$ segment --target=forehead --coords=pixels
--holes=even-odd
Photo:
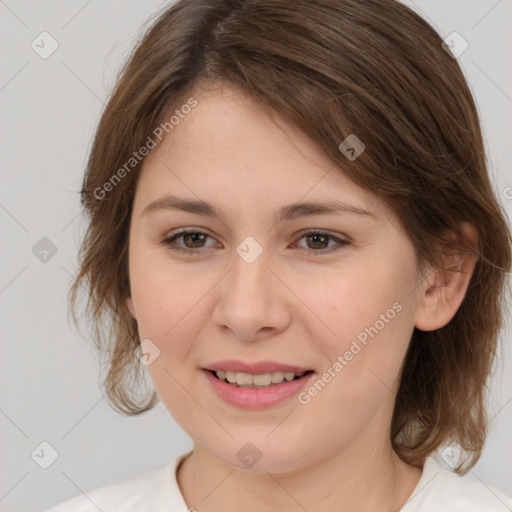
[[[214,84],[194,90],[190,95],[197,101],[197,106],[174,127],[165,138],[158,151],[154,151],[147,160],[148,165],[153,157],[168,159],[187,153],[187,159],[210,160],[213,164],[234,165],[238,162],[246,163],[284,159],[294,161],[309,159],[310,165],[324,168],[327,165],[332,165],[321,152],[304,133],[275,114],[270,115],[253,99],[243,92],[226,84]]]
[[[192,199],[214,197],[225,203],[236,199],[242,202],[251,201],[254,208],[267,206],[276,209],[283,204],[301,201],[349,201],[353,206],[372,210],[378,214],[390,214],[383,202],[367,190],[360,187],[346,177],[341,169],[332,162],[319,147],[300,130],[276,115],[271,116],[247,95],[227,85],[216,85],[195,90],[190,94],[198,103],[165,137],[161,144],[145,158],[139,178],[138,194],[144,196],[146,202],[165,192],[176,195],[177,190]]]

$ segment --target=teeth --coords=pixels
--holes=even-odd
[[[274,384],[278,384],[284,381],[291,381],[298,377],[303,376],[306,372],[299,373],[278,371],[270,373],[255,375],[239,372],[217,370],[215,373],[219,379],[226,381],[232,384],[235,384],[242,387],[266,387]]]
[[[253,375],[251,381],[252,379],[252,384],[260,386],[269,386],[272,382],[272,374],[263,374],[261,375]]]

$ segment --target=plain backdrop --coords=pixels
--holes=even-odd
[[[155,409],[134,419],[122,416],[111,410],[100,388],[99,364],[91,347],[68,322],[66,295],[71,277],[76,271],[77,246],[84,227],[80,214],[78,193],[92,136],[117,71],[130,52],[145,20],[168,2],[126,0],[21,1],[0,0],[1,62],[0,71],[1,167],[0,220],[2,236],[0,285],[1,343],[0,374],[0,510],[37,511],[94,488],[124,480],[168,463],[173,457],[191,448],[193,444],[160,403]],[[409,0],[405,2],[427,19],[444,38],[456,30],[470,45],[459,58],[476,100],[482,121],[492,177],[497,194],[509,213],[512,208],[512,186],[510,140],[512,129],[511,0]],[[502,351],[492,383],[491,430],[482,458],[465,478],[480,480],[512,496],[512,354],[509,330],[502,329]],[[51,445],[59,457],[45,470],[31,456],[45,442]],[[44,52],[57,43],[57,49],[45,59],[30,46],[41,39],[40,33],[48,31]],[[46,263],[37,256],[40,243],[49,251]]]

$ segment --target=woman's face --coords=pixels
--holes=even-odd
[[[324,460],[343,449],[362,456],[389,442],[389,428],[401,367],[419,308],[420,276],[414,249],[385,204],[347,179],[304,135],[281,121],[277,127],[254,103],[230,88],[220,88],[194,92],[197,103],[146,158],[138,181],[130,227],[129,268],[132,295],[127,304],[136,321],[146,357],[145,362],[158,393],[169,412],[197,444],[228,465],[254,471],[288,472]],[[233,371],[241,384],[251,381],[262,388],[249,388],[221,381],[209,371],[214,367]],[[290,368],[311,372],[296,380],[286,381]],[[184,228],[193,233],[177,235]]]

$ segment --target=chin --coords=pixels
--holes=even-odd
[[[298,469],[302,466],[301,461],[304,455],[304,446],[300,443],[295,446],[284,446],[283,441],[276,438],[275,442],[268,440],[240,442],[239,438],[229,443],[224,450],[219,451],[218,445],[210,451],[214,457],[236,470],[251,473],[283,473],[293,471]]]

